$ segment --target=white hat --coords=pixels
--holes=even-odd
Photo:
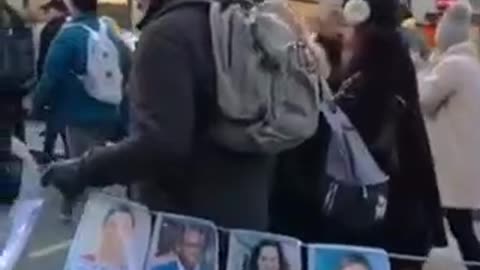
[[[371,14],[371,11],[369,3],[365,0],[348,0],[345,5],[343,9],[343,14],[347,23],[348,23],[352,25],[357,25],[363,23],[368,20]]]
[[[458,1],[447,9],[441,19],[438,26],[436,34],[436,39],[439,50],[444,51],[450,47],[454,45],[468,41],[471,26],[472,14],[472,8],[468,2],[462,1]]]

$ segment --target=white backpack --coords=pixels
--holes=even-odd
[[[81,23],[71,23],[65,27],[81,27],[89,32],[89,38],[87,44],[87,71],[85,75],[79,77],[84,84],[85,88],[89,95],[99,101],[110,104],[117,105],[121,103],[122,95],[123,75],[120,66],[120,54],[115,44],[110,37],[108,23],[103,19],[99,20],[100,29],[97,31],[86,25]]]

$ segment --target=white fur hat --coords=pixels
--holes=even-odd
[[[343,12],[346,22],[352,25],[357,25],[366,21],[369,19],[371,12],[370,6],[368,2],[365,0],[350,0],[348,1],[347,1],[344,7]]]
[[[436,34],[437,45],[439,50],[444,51],[450,47],[457,44],[462,43],[468,40],[471,26],[472,14],[472,8],[468,2],[464,1],[459,1],[452,5],[446,10],[439,23]]]

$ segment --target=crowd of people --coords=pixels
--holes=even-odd
[[[52,0],[42,8],[47,12],[49,21],[42,34],[37,71],[39,78],[34,94],[32,115],[44,118],[47,124],[45,152],[51,156],[58,133],[65,142],[68,158],[52,164],[42,178],[42,184],[56,187],[65,199],[61,210],[63,219],[71,218],[73,203],[90,187],[104,187],[116,184],[128,186],[130,199],[140,202],[157,211],[165,211],[209,219],[221,226],[266,231],[293,236],[303,241],[380,247],[395,253],[427,256],[432,248],[447,246],[444,218],[446,218],[466,261],[480,261],[480,244],[473,229],[473,211],[479,207],[476,158],[480,153],[480,131],[475,122],[480,106],[480,64],[476,47],[469,39],[473,9],[461,0],[447,9],[439,22],[436,37],[437,47],[430,51],[416,30],[412,14],[395,0],[351,0],[330,6],[318,25],[304,25],[300,18],[293,18],[296,32],[314,59],[320,99],[325,100],[325,88],[331,89],[334,101],[350,120],[381,170],[389,177],[385,215],[368,226],[361,226],[361,218],[352,218],[349,225],[324,214],[322,189],[326,180],[326,164],[330,157],[331,125],[319,111],[314,134],[302,143],[274,153],[234,151],[217,142],[210,132],[222,116],[217,99],[219,75],[211,24],[210,9],[203,1],[179,0],[138,0],[139,8],[145,14],[137,29],[141,32],[134,54],[124,41],[113,22],[98,15],[97,0]],[[422,269],[423,262],[392,260],[393,269]],[[94,91],[101,87],[116,90],[104,97]]]

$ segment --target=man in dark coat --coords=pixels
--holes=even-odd
[[[49,18],[49,20],[41,32],[40,37],[40,43],[37,64],[37,77],[40,78],[43,73],[43,68],[48,51],[51,43],[58,33],[66,20],[67,14],[68,12],[66,7],[62,0],[52,0],[42,6],[41,9],[46,13]],[[46,108],[45,112],[46,124],[44,147],[44,152],[51,158],[53,159],[55,144],[58,134],[60,134],[64,143],[66,151],[66,156],[68,156],[68,147],[66,143],[66,137],[64,127],[58,126],[49,116],[52,112],[52,108]]]
[[[25,134],[23,121],[24,113],[22,106],[22,98],[28,93],[28,87],[25,87],[21,82],[13,81],[12,78],[6,78],[2,77],[0,80],[0,128],[2,132],[10,133],[10,131],[6,131],[13,128],[15,135],[21,139],[25,139]],[[5,29],[22,29],[25,27],[25,23],[22,18],[16,10],[10,6],[6,0],[0,0],[0,28]]]
[[[208,5],[201,3],[188,3],[183,0],[169,0],[164,2],[150,3],[149,18],[144,27],[138,46],[131,76],[130,104],[133,129],[128,138],[112,146],[94,150],[82,158],[55,165],[45,175],[42,182],[55,185],[66,196],[73,197],[88,186],[104,186],[116,183],[128,184],[137,179],[132,195],[154,210],[163,210],[210,219],[222,226],[236,227],[261,230],[266,229],[269,182],[273,168],[273,158],[260,155],[240,154],[218,147],[208,135],[209,126],[216,117],[217,106],[215,96],[216,73],[213,59],[208,10]]]
[[[19,163],[17,158],[11,153],[11,137],[15,136],[22,140],[25,139],[24,118],[25,115],[22,106],[22,100],[28,91],[26,84],[27,79],[12,78],[18,76],[18,69],[12,70],[14,74],[5,75],[9,68],[14,68],[10,65],[2,65],[3,69],[2,76],[0,76],[0,167],[2,170],[2,181],[0,181],[0,201],[9,203],[17,197],[20,185],[21,177],[21,162]],[[6,35],[6,33],[26,30],[24,21],[15,9],[10,6],[6,0],[0,0],[0,28],[3,32],[1,43],[4,45],[7,40],[14,37],[11,35]],[[0,59],[3,63],[12,63],[7,58],[13,55],[18,56],[9,49],[8,54],[4,54],[4,50]],[[20,164],[20,170],[13,169],[12,164],[16,165]],[[31,59],[33,65],[33,45],[31,49]],[[28,55],[21,55],[24,59],[28,58]],[[3,45],[2,50],[7,49]],[[33,40],[31,39],[26,42]]]
[[[42,30],[40,36],[40,43],[37,64],[37,75],[40,76],[43,72],[43,66],[51,43],[53,39],[54,39],[66,20],[67,14],[68,12],[66,7],[62,0],[51,0],[42,6],[41,7],[42,11],[46,13],[49,20],[45,26]]]

